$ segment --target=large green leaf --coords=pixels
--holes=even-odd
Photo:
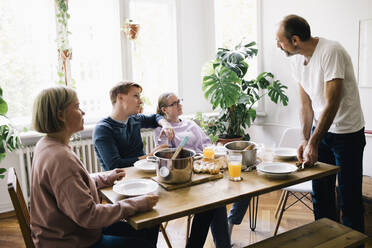
[[[218,107],[218,106],[223,109],[227,108],[237,103],[240,93],[240,86],[238,85],[241,81],[239,77],[234,72],[223,66],[219,66],[221,67],[216,68],[216,74],[203,77],[203,83],[202,88],[204,92],[205,97],[211,102],[213,110]]]
[[[8,111],[8,106],[4,99],[0,96],[0,115],[5,115]]]
[[[245,123],[248,125],[249,128],[255,119],[256,117],[256,110],[252,108],[250,108],[246,113]]]
[[[277,104],[279,99],[284,106],[286,106],[288,105],[288,98],[285,94],[284,89],[287,89],[288,87],[280,83],[279,80],[275,80],[268,88],[269,92],[268,93],[269,96],[272,101]]]

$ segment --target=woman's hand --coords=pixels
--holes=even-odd
[[[109,172],[108,171],[108,175],[107,180],[109,184],[113,185],[115,181],[121,180],[126,174],[124,169],[120,168],[113,170]]]
[[[159,196],[157,195],[152,194],[148,194],[147,196],[146,194],[146,198],[148,203],[149,209],[152,209],[157,203],[159,199]]]
[[[159,136],[160,138],[164,133],[167,137],[169,142],[175,137],[175,132],[173,128],[170,123],[166,120],[165,119],[161,119],[158,123],[162,126],[162,129]]]
[[[131,202],[136,207],[135,211],[138,212],[143,212],[151,210],[156,204],[158,202],[159,198],[159,196],[154,194],[147,194],[145,195],[139,196],[124,200],[124,201]]]
[[[167,136],[169,143],[175,136],[175,132],[173,127],[171,126],[164,126],[161,131],[160,134],[160,136],[158,137],[160,137],[165,134]]]

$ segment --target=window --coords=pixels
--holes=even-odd
[[[158,96],[165,91],[178,91],[177,75],[177,49],[175,7],[175,0],[124,0],[116,1],[94,0],[89,1],[89,5],[83,0],[69,1],[69,13],[71,17],[68,21],[68,26],[70,31],[69,42],[72,48],[71,73],[74,86],[78,93],[82,108],[86,113],[85,119],[87,123],[95,122],[111,112],[111,105],[109,97],[109,89],[121,80],[133,80],[139,83],[144,89],[143,94],[149,104],[145,105],[145,112],[154,112]],[[32,107],[35,97],[42,89],[54,86],[59,79],[57,74],[58,58],[56,40],[57,35],[56,28],[55,5],[54,1],[34,0],[1,0],[0,5],[2,11],[0,18],[0,78],[5,97],[9,105],[8,115],[17,127],[29,126],[31,119]],[[122,26],[126,18],[130,18],[141,24],[137,40],[129,40],[122,31]],[[125,53],[126,49],[130,49],[130,53]],[[130,70],[126,70],[129,64]]]
[[[215,0],[215,25],[216,47],[226,47],[231,48],[242,42],[246,42],[257,41],[257,0]],[[246,76],[247,79],[251,79],[257,77],[257,56],[248,62],[250,66]]]
[[[198,53],[178,59],[177,54],[188,54],[193,47],[204,51],[211,46],[208,32],[204,32],[210,25],[212,17],[200,11],[194,11],[195,8],[205,9],[205,3],[196,1],[154,0],[121,0],[117,1],[91,0],[88,5],[84,0],[69,1],[69,13],[71,17],[67,23],[71,34],[68,39],[72,49],[71,75],[78,93],[82,107],[86,114],[86,123],[95,122],[111,112],[111,106],[108,94],[111,87],[121,80],[132,80],[139,83],[143,88],[143,94],[150,104],[145,105],[145,112],[154,112],[158,96],[165,91],[179,92],[192,99],[194,92],[185,90],[177,85],[181,74],[181,82],[186,79],[191,88],[200,87],[199,72],[197,66],[207,53]],[[57,74],[58,58],[56,40],[57,35],[56,26],[55,5],[54,1],[36,0],[0,0],[0,53],[0,82],[9,105],[9,116],[17,126],[30,125],[32,106],[35,96],[44,88],[55,86],[59,79]],[[256,0],[215,0],[216,43],[218,47],[236,44],[244,37],[246,41],[256,40]],[[189,37],[190,27],[187,21],[191,12],[197,14],[194,18],[202,26],[195,25],[196,42],[187,46],[188,42],[182,43],[177,37]],[[131,40],[121,31],[127,18],[140,25],[138,38]],[[194,111],[200,108],[202,101],[198,99],[189,104]],[[249,72],[256,75],[256,61],[251,60]],[[179,62],[184,66],[178,69]]]
[[[113,85],[122,80],[121,37],[120,24],[119,5],[118,1],[90,0],[88,5],[84,0],[69,1],[69,12],[71,16],[69,23],[69,27],[71,34],[69,38],[72,49],[71,73],[81,104],[81,108],[86,112],[85,119],[89,122],[95,122],[107,115],[111,112],[111,105],[109,95],[109,91]]]
[[[155,113],[158,97],[165,92],[178,92],[177,73],[177,49],[175,7],[175,0],[129,0],[129,12],[127,17],[140,25],[139,31],[137,39],[133,40],[126,39],[126,44],[131,50],[131,55],[124,58],[126,62],[132,65],[132,72],[128,72],[128,77],[139,83],[143,88],[142,94],[147,101],[144,107],[144,113],[148,112]]]
[[[25,123],[30,123],[30,116],[35,96],[44,88],[51,86],[58,80],[57,73],[57,50],[55,41],[56,39],[54,1],[34,0],[0,0],[0,7],[0,83],[3,89],[4,97],[8,103],[9,107],[8,116],[16,126],[21,126]]]

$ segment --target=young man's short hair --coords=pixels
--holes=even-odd
[[[119,82],[118,84],[113,87],[110,91],[110,99],[113,106],[116,102],[117,96],[119,94],[128,94],[129,91],[131,87],[136,87],[140,89],[142,92],[142,88],[139,84],[132,82]]]

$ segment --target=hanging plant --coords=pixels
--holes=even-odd
[[[129,40],[134,40],[138,37],[138,33],[140,28],[140,25],[133,22],[133,20],[129,19],[128,18],[125,22],[124,26],[123,26],[122,30],[126,35]]]
[[[57,36],[58,58],[59,62],[58,71],[59,80],[58,83],[68,86],[71,82],[71,76],[70,61],[72,58],[72,50],[70,46],[68,36],[72,33],[68,31],[68,19],[70,19],[70,16],[68,12],[68,0],[56,0],[56,8],[57,30]]]

